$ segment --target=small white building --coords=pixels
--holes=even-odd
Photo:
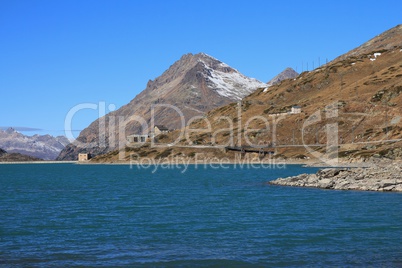
[[[293,114],[297,114],[301,113],[301,107],[299,106],[292,106],[291,111],[290,113]]]

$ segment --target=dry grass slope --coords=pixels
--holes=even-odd
[[[224,145],[231,142],[237,145],[266,145],[273,142],[277,145],[323,144],[313,149],[318,152],[325,152],[328,139],[328,125],[336,125],[338,129],[339,156],[350,161],[360,160],[372,157],[384,157],[392,159],[402,159],[401,139],[402,135],[402,25],[398,26],[374,38],[366,43],[329,63],[309,72],[304,72],[294,79],[285,80],[267,90],[261,88],[245,98],[240,104],[232,103],[208,112],[204,119],[195,120],[186,130],[189,140],[182,138],[179,144],[184,145],[194,144],[203,145]],[[313,156],[303,147],[289,147],[277,147],[275,157],[292,158],[303,158]],[[163,157],[184,151],[180,149],[173,149],[168,152],[145,147],[136,152],[142,155],[152,157]],[[302,113],[273,118],[272,114],[287,112],[295,105],[302,106]],[[179,130],[164,138],[165,143],[178,139]],[[337,113],[334,117],[327,113],[329,107],[336,108]],[[205,129],[205,131],[192,131],[192,129]],[[192,153],[187,150],[184,154]]]

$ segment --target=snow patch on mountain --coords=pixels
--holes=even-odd
[[[374,58],[370,58],[371,61],[375,61],[379,55],[380,57],[381,55],[381,53],[374,53],[373,57],[374,55]]]
[[[220,62],[221,67],[225,67],[230,68],[230,71],[225,72],[225,71],[216,70],[210,67],[207,63],[202,60],[198,61],[203,63],[208,72],[203,74],[206,79],[209,87],[215,90],[219,95],[230,98],[236,100],[240,100],[246,96],[252,93],[257,89],[262,87],[266,87],[266,84],[261,82],[256,79],[247,77],[243,75],[236,70],[228,66],[227,64]],[[208,57],[213,58],[207,55]]]
[[[219,65],[222,67],[228,67],[237,71],[237,70],[231,67],[227,64],[217,59],[212,56],[209,55],[205,53],[200,53],[201,56],[211,59],[212,61],[219,62]],[[199,61],[205,63],[205,62],[200,59],[199,60]]]
[[[226,73],[210,69],[211,73],[209,80],[215,85],[211,86],[216,89],[219,95],[238,100],[240,100],[253,92],[258,88],[265,87],[265,84],[255,79],[245,77],[241,74],[236,72],[230,73]]]
[[[62,136],[55,137],[48,135],[40,135],[26,136],[17,131],[12,128],[10,128],[5,131],[0,130],[0,147],[7,151],[9,153],[19,153],[39,158],[46,160],[54,160],[58,156],[62,149],[64,149],[66,145],[70,143],[66,137]]]

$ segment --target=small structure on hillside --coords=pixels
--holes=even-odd
[[[149,142],[156,139],[154,138],[161,134],[166,134],[170,132],[170,130],[166,127],[162,125],[155,125],[153,129],[154,130],[147,134],[133,134],[126,137],[127,141],[130,143],[144,143]]]
[[[155,137],[161,134],[166,134],[170,132],[170,130],[166,127],[162,125],[155,125],[154,128],[154,133],[153,133]]]
[[[301,107],[299,106],[292,106],[290,113],[293,114],[297,114],[301,113]]]
[[[91,157],[92,156],[88,153],[79,153],[78,156],[78,161],[81,162],[88,161]]]
[[[149,137],[148,134],[135,134],[127,136],[127,141],[131,143],[145,143]]]

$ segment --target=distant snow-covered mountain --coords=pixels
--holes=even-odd
[[[8,128],[6,131],[0,130],[0,148],[4,149],[9,153],[18,153],[46,160],[54,160],[58,156],[60,152],[66,145],[70,143],[66,137],[62,136],[55,137],[48,135],[40,135],[28,136],[24,135],[12,128]]]

